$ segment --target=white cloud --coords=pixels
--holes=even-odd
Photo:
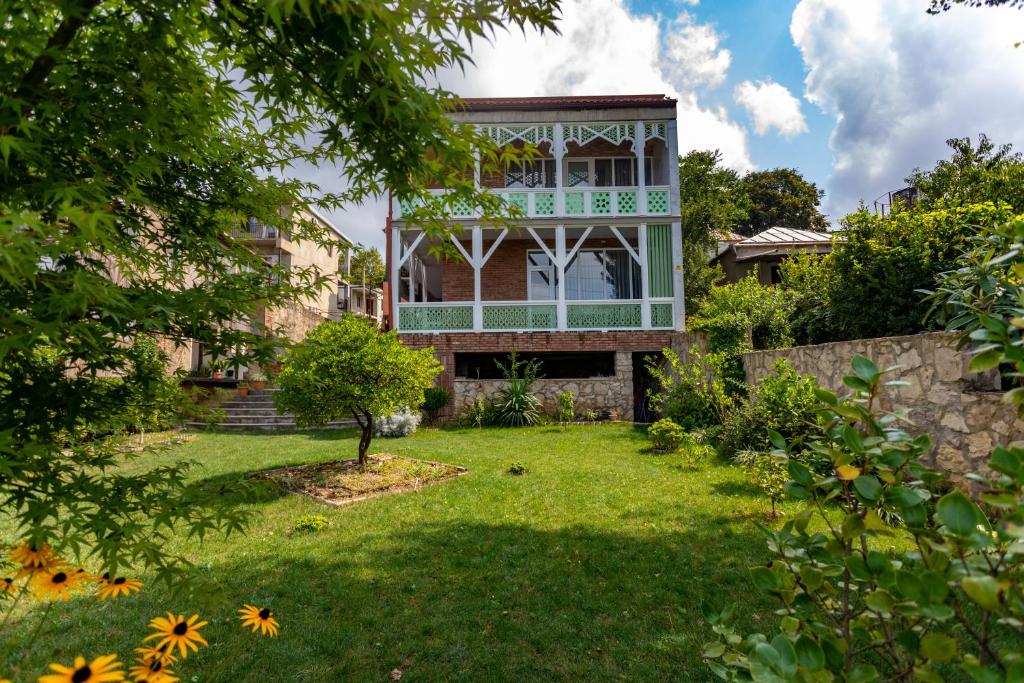
[[[930,167],[937,159],[949,156],[944,140],[985,132],[997,143],[1009,142],[1024,148],[1024,54],[1012,44],[1019,39],[1021,11],[1005,8],[957,9],[934,17],[925,13],[927,2],[888,2],[884,0],[801,0],[791,18],[791,34],[808,70],[805,82],[805,98],[837,118],[830,139],[834,169],[827,185],[826,207],[832,215],[844,215],[861,199],[869,201],[887,191],[902,187],[903,180],[914,167]]]
[[[771,81],[759,81],[755,83],[749,80],[743,82],[736,87],[734,94],[735,101],[745,108],[753,121],[755,132],[759,135],[764,135],[773,129],[787,139],[808,131],[806,121],[800,109],[800,102],[785,86]]]
[[[731,62],[731,54],[729,50],[720,47],[721,38],[711,25],[695,23],[693,16],[683,11],[669,26],[665,40],[666,63],[674,82],[682,87],[699,86],[716,87],[724,81]]]

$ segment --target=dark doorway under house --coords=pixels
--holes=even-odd
[[[658,357],[660,353],[649,351],[645,352],[636,352],[632,353],[633,377],[633,390],[634,422],[648,424],[657,420],[660,416],[658,412],[652,409],[650,402],[649,391],[658,391],[659,387],[657,382],[651,375],[645,359]]]

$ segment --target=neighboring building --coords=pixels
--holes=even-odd
[[[451,238],[462,258],[438,260],[425,234],[407,226],[399,202],[392,203],[388,227],[388,267],[387,318],[406,344],[416,349],[431,346],[446,369],[439,380],[453,391],[454,412],[479,395],[491,395],[500,387],[495,360],[504,360],[511,350],[543,360],[539,392],[551,410],[558,390],[573,390],[578,410],[593,409],[621,419],[632,419],[644,409],[643,357],[667,348],[684,325],[682,251],[678,198],[676,101],[661,95],[625,96],[465,99],[452,118],[475,125],[500,145],[531,143],[539,148],[540,158],[485,176],[476,168],[477,181],[521,208],[529,218],[511,230],[483,226],[469,211],[455,216],[462,231]]]
[[[726,282],[736,282],[755,270],[759,281],[763,285],[776,284],[780,281],[780,265],[782,260],[795,253],[810,253],[823,254],[831,252],[834,237],[827,233],[778,227],[772,227],[753,236],[736,241],[720,241],[719,253],[710,261],[722,264]]]
[[[378,284],[364,282],[361,273],[352,271],[352,249],[346,249],[342,260],[338,287],[337,306],[339,311],[348,312],[356,316],[369,318],[379,327],[383,322],[384,294],[383,290]]]

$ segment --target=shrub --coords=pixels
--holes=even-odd
[[[600,416],[596,410],[592,409],[587,409],[582,412],[580,416],[582,421],[587,422],[595,422],[599,420]]]
[[[328,528],[329,524],[327,518],[321,515],[304,515],[297,518],[294,522],[292,528],[293,533],[309,533],[322,531]]]
[[[527,472],[527,468],[523,463],[516,461],[511,464],[507,470],[508,474],[515,476],[519,476],[523,475]]]
[[[436,423],[438,412],[448,404],[450,400],[450,393],[447,388],[440,386],[428,387],[424,392],[424,400],[420,408],[427,413],[430,424]]]
[[[572,391],[564,391],[558,396],[559,406],[559,413],[558,417],[559,421],[565,423],[575,421],[574,398]]]
[[[374,420],[374,436],[387,438],[408,436],[414,433],[420,424],[421,418],[420,414],[411,410],[407,407],[403,407],[392,415],[379,417]]]
[[[730,458],[740,451],[768,452],[772,447],[768,434],[772,431],[778,432],[790,442],[800,442],[816,429],[817,415],[820,405],[815,393],[818,386],[814,377],[800,375],[782,358],[775,363],[772,372],[764,377],[751,391],[749,396],[735,401],[726,416],[719,434],[719,447],[722,454]]]
[[[831,310],[832,279],[833,271],[831,254],[808,254],[796,253],[782,260],[780,264],[781,286],[789,293],[791,309],[790,320],[790,331],[796,345],[808,345],[829,342],[839,337],[834,327]]]
[[[660,419],[648,428],[648,436],[651,442],[652,449],[661,453],[667,453],[676,451],[685,440],[686,434],[682,427],[669,419]]]
[[[506,365],[496,361],[507,382],[495,404],[495,418],[498,423],[505,426],[530,426],[540,422],[542,403],[532,392],[532,384],[538,377],[540,362],[535,359],[528,361],[520,361],[513,350]]]
[[[660,388],[660,393],[651,393],[651,408],[663,411],[665,416],[689,432],[721,424],[732,402],[721,379],[723,359],[722,354],[702,353],[696,349],[691,350],[688,360],[684,361],[671,349],[663,349],[662,360],[652,359],[647,361],[648,370]]]
[[[789,478],[786,459],[766,452],[746,451],[740,451],[735,458],[736,462],[746,468],[752,484],[770,499],[771,507],[770,517],[773,519],[777,517],[776,502],[784,493],[784,488]]]
[[[475,400],[465,406],[463,414],[463,421],[470,426],[474,426],[479,428],[494,423],[495,419],[495,412],[494,407],[483,398],[478,396]]]

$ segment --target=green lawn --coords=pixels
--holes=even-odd
[[[767,551],[755,527],[769,506],[748,484],[743,471],[708,457],[692,465],[680,456],[647,454],[645,434],[626,425],[428,431],[400,440],[375,440],[372,449],[465,466],[471,473],[433,487],[335,508],[295,495],[279,495],[252,506],[258,512],[249,534],[200,544],[181,542],[170,548],[195,558],[198,572],[218,582],[220,595],[170,599],[162,587],[150,584],[134,597],[100,605],[91,597],[58,604],[29,658],[0,664],[0,673],[34,681],[48,662],[117,651],[124,660],[146,632],[147,619],[164,611],[199,612],[211,622],[205,633],[212,646],[175,668],[185,681],[383,681],[395,667],[404,670],[403,681],[659,680],[708,681],[699,654],[709,635],[701,617],[700,603],[739,603],[739,626],[746,631],[772,619],[772,603],[753,591],[746,568],[768,559]],[[204,477],[218,483],[260,469],[353,456],[357,441],[352,431],[277,435],[203,434],[159,457],[189,457],[205,462]],[[272,607],[283,627],[279,638],[265,640],[240,630],[234,610],[244,602]],[[324,514],[332,525],[324,532],[290,536],[292,521],[305,514]],[[14,635],[23,635],[37,623],[35,613],[15,623]],[[516,478],[504,472],[514,460],[526,464],[529,474]]]

